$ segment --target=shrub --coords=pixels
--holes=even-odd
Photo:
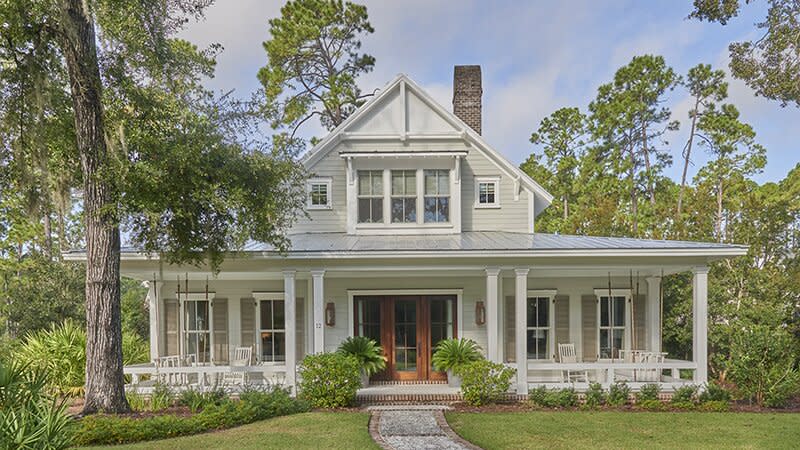
[[[174,404],[174,394],[170,388],[166,384],[156,383],[150,396],[150,411],[160,411],[166,409]]]
[[[219,404],[209,404],[199,413],[189,417],[180,417],[173,415],[154,416],[141,419],[104,415],[95,415],[86,417],[80,420],[80,429],[72,444],[77,446],[100,445],[108,445],[160,439],[198,433],[206,431],[227,428],[279,416],[307,411],[309,406],[304,402],[293,399],[286,389],[271,388],[259,391],[253,390],[243,391],[238,402],[226,398],[219,400]]]
[[[469,404],[476,406],[497,401],[508,391],[511,385],[511,379],[515,376],[516,370],[499,363],[495,363],[482,359],[461,367],[459,370],[462,380],[461,390],[465,401]]]
[[[646,384],[641,387],[639,392],[635,393],[636,402],[638,403],[649,400],[659,400],[660,388],[658,384],[652,383],[654,384]]]
[[[700,403],[715,402],[730,402],[732,399],[731,393],[718,383],[711,381],[706,385],[706,389],[700,393],[698,399]]]
[[[537,406],[541,406],[543,407],[547,406],[547,401],[548,391],[545,386],[540,386],[528,392],[529,393],[528,398],[531,403]]]
[[[59,395],[72,396],[79,396],[83,394],[85,376],[86,354],[85,356],[86,338],[85,330],[73,320],[67,320],[58,325],[52,325],[50,329],[38,331],[27,335],[22,346],[15,352],[14,358],[33,368],[38,368],[45,371],[48,375],[47,385],[55,390]],[[149,357],[149,348],[147,343],[137,336],[130,333],[123,333],[123,364],[127,365],[147,361]]]
[[[145,397],[136,390],[126,391],[126,398],[132,411],[140,412],[146,410],[148,406],[148,403]]]
[[[354,356],[359,362],[362,370],[369,376],[379,372],[386,368],[386,361],[384,357],[382,348],[373,340],[363,336],[352,336],[343,341],[336,351],[346,356]]]
[[[666,405],[661,401],[657,399],[653,399],[649,398],[640,400],[637,398],[636,406],[642,409],[652,411],[660,411],[666,409]]]
[[[606,403],[607,399],[607,395],[604,389],[600,383],[594,382],[595,383],[590,383],[589,387],[585,394],[585,403],[587,407],[594,408],[601,406]]]
[[[560,390],[554,390],[549,393],[547,401],[551,407],[560,407],[564,408],[577,406],[579,402],[578,396],[574,388],[565,388]]]
[[[619,381],[611,385],[609,389],[608,399],[607,401],[609,405],[614,406],[623,406],[628,402],[631,390],[629,386],[623,381]]]
[[[671,404],[693,404],[697,401],[698,386],[694,385],[686,385],[676,388],[671,399]]]
[[[222,389],[214,389],[203,393],[193,389],[189,389],[182,392],[178,398],[178,404],[189,408],[191,412],[195,413],[211,405],[219,406],[228,399],[228,394]]]
[[[728,411],[730,407],[730,401],[713,400],[709,400],[700,404],[697,408],[699,410],[709,412],[724,412]]]
[[[301,380],[299,384],[299,394],[315,408],[332,408],[349,406],[354,403],[357,391],[361,384],[360,377],[360,363],[356,358],[337,353],[322,353],[324,354],[309,355],[304,358],[298,369]]]
[[[66,404],[49,394],[47,387],[47,374],[41,369],[37,368],[30,370],[26,365],[15,362],[4,363],[0,361],[0,448],[9,449],[60,449],[70,447],[74,422],[65,414]]]
[[[448,339],[440,341],[437,345],[432,357],[432,364],[435,369],[439,371],[451,371],[460,376],[462,368],[471,363],[483,359],[480,352],[480,348],[476,342],[470,339],[460,338],[462,339]]]
[[[794,394],[800,390],[800,373],[796,365],[797,357],[797,344],[794,337],[786,329],[760,325],[743,327],[743,329],[732,336],[729,359],[725,363],[731,380],[745,399],[754,400],[760,405],[781,406]]]

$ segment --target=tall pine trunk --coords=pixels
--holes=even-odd
[[[690,135],[688,139],[686,150],[683,155],[684,161],[680,186],[677,203],[676,221],[681,225],[682,204],[685,191],[687,175],[695,132],[700,98],[696,97],[694,112],[692,119],[690,131]]]
[[[114,210],[114,192],[108,174],[104,173],[109,163],[103,128],[102,91],[95,36],[94,24],[86,2],[79,0],[60,0],[62,49],[68,70],[75,117],[75,127],[84,183],[84,214],[87,250],[86,291],[86,315],[87,329],[85,402],[83,413],[88,414],[100,411],[111,412],[127,412],[129,408],[124,391],[120,305],[120,235],[118,225],[109,210]]]

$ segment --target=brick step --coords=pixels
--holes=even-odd
[[[460,393],[454,394],[358,394],[355,401],[360,406],[397,405],[449,405],[463,401],[463,397]],[[500,403],[513,403],[523,401],[528,397],[514,394],[510,394]]]

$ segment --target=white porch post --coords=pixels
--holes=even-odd
[[[526,325],[527,311],[526,305],[527,299],[527,277],[529,272],[529,268],[518,268],[514,270],[516,275],[515,304],[515,345],[516,353],[515,357],[517,365],[517,394],[522,395],[527,395],[528,391],[527,368],[527,342],[526,335],[527,323]]]
[[[150,329],[149,333],[150,337],[150,356],[152,361],[159,357],[160,347],[161,318],[159,314],[161,307],[158,297],[164,282],[157,282],[149,281],[147,298],[149,307],[149,317]]]
[[[314,328],[313,333],[314,339],[314,353],[324,353],[324,284],[323,279],[325,270],[312,270],[311,272],[313,283],[313,322]]]
[[[293,390],[295,385],[296,348],[296,284],[295,279],[296,271],[292,270],[283,270],[284,280],[284,308],[285,348],[286,381],[287,385]]]
[[[661,277],[648,277],[646,280],[648,288],[647,293],[647,305],[646,310],[647,318],[646,325],[649,349],[650,351],[661,352],[661,316],[660,297]]]
[[[707,266],[699,266],[693,268],[693,357],[697,367],[695,371],[694,380],[695,384],[702,384],[707,382],[708,376],[708,355],[707,342],[708,320],[707,289],[707,278],[708,270]]]
[[[486,272],[487,276],[486,281],[486,319],[487,341],[487,359],[493,362],[500,362],[498,347],[498,276],[500,272],[500,268],[486,268]]]

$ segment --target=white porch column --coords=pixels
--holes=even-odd
[[[162,306],[159,300],[159,295],[164,282],[157,282],[149,281],[147,297],[149,308],[149,318],[150,328],[149,332],[150,340],[150,357],[152,361],[159,357],[161,339],[160,338],[161,326],[162,328],[160,312]]]
[[[708,320],[707,289],[707,279],[708,269],[706,265],[693,268],[693,355],[694,361],[697,365],[694,378],[695,384],[702,384],[707,382],[708,374],[708,355],[707,342]]]
[[[529,272],[529,268],[518,268],[514,270],[516,275],[515,294],[515,347],[516,353],[515,358],[517,365],[517,394],[524,395],[528,394],[527,365],[527,339],[526,332],[527,326],[526,322],[527,314],[527,277]]]
[[[313,332],[314,348],[313,346],[314,353],[324,353],[324,286],[323,279],[325,270],[312,270],[311,272],[313,287],[313,322],[314,328]]]
[[[498,276],[500,272],[500,268],[486,268],[487,279],[486,290],[486,319],[487,341],[487,359],[493,362],[501,362],[499,356],[498,345]]]
[[[290,389],[294,390],[295,382],[296,378],[295,374],[296,364],[296,283],[295,281],[296,271],[292,270],[283,270],[284,282],[284,311],[285,343],[286,347],[285,352],[286,378],[286,382]]]
[[[646,313],[647,317],[646,324],[646,330],[648,346],[650,351],[661,352],[661,314],[660,297],[661,277],[648,277],[646,280],[648,288],[647,293],[647,302]]]

